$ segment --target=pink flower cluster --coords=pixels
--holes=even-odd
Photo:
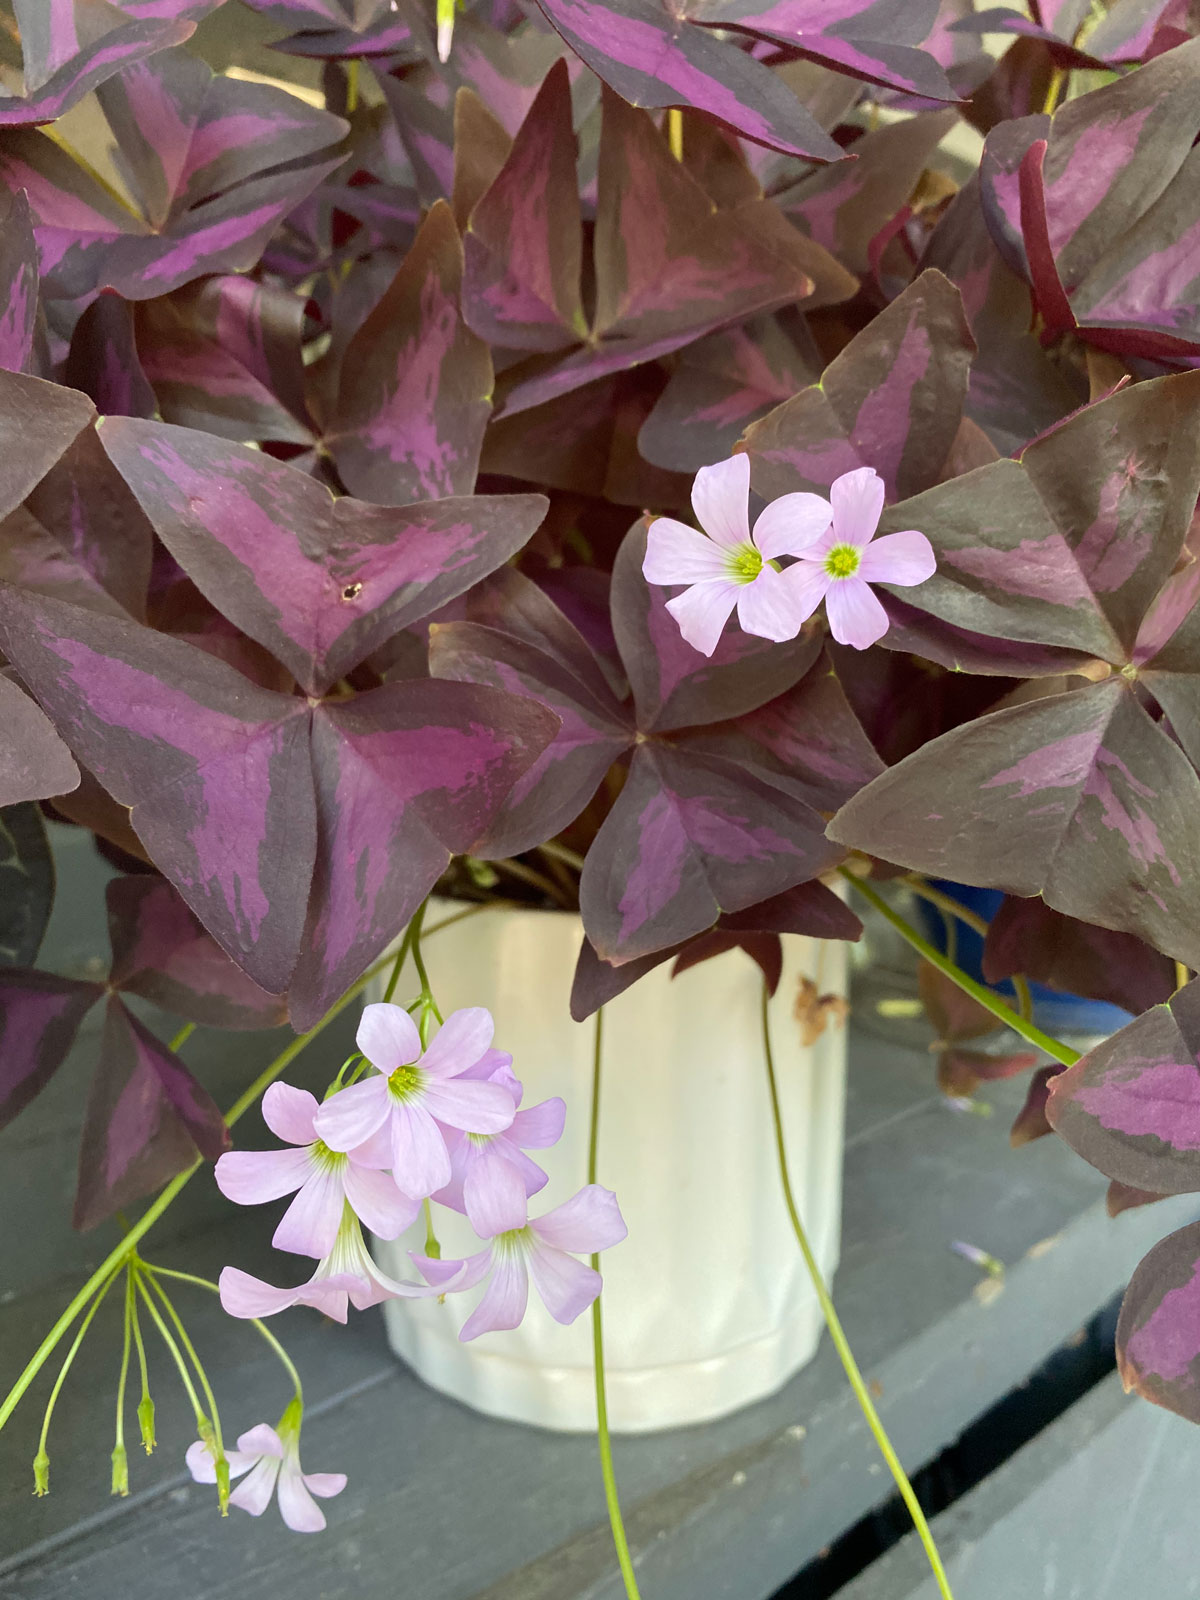
[[[220,1277],[221,1303],[232,1316],[258,1319],[297,1304],[311,1305],[336,1320],[390,1298],[443,1296],[490,1282],[459,1337],[517,1326],[525,1312],[530,1276],[553,1318],[568,1324],[592,1303],[601,1289],[600,1275],[573,1257],[606,1249],[626,1236],[615,1195],[593,1184],[536,1220],[528,1216],[528,1199],[545,1187],[547,1175],[526,1152],[554,1145],[562,1134],[566,1107],[559,1097],[522,1110],[522,1086],[512,1072],[511,1056],[491,1048],[494,1024],[483,1007],[454,1011],[425,1048],[409,1012],[393,1004],[371,1004],[364,1009],[356,1041],[371,1070],[361,1080],[335,1090],[320,1105],[310,1093],[279,1083],[263,1095],[263,1115],[271,1131],[292,1148],[224,1154],[216,1165],[216,1181],[227,1198],[245,1205],[296,1194],[273,1236],[276,1247],[318,1259],[312,1276],[296,1288],[278,1288],[231,1266]],[[413,1257],[426,1282],[391,1279],[376,1266],[363,1238],[362,1224],[384,1239],[395,1239],[417,1218],[427,1198],[464,1213],[487,1247],[462,1262]]]
[[[863,650],[881,638],[889,628],[889,616],[870,586],[876,582],[912,587],[932,577],[937,562],[927,536],[913,529],[874,538],[884,505],[884,483],[872,468],[859,468],[836,478],[827,498],[806,491],[783,495],[766,506],[750,531],[748,516],[751,465],[745,453],[698,471],[692,490],[692,506],[703,533],[669,517],[657,518],[649,527],[643,574],[650,583],[688,586],[666,603],[685,639],[697,650],[711,657],[734,608],[744,631],[777,642],[792,639],[824,600],[831,634],[838,642]],[[782,557],[796,558],[788,567],[779,565]]]

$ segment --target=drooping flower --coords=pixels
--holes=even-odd
[[[262,1515],[276,1490],[281,1518],[290,1529],[299,1532],[319,1532],[327,1526],[325,1516],[312,1497],[330,1498],[340,1493],[348,1483],[345,1473],[303,1473],[299,1457],[300,1416],[297,1402],[292,1402],[276,1429],[262,1422],[238,1437],[236,1450],[226,1452],[231,1477],[244,1479],[230,1494],[230,1502],[254,1516]],[[205,1484],[216,1483],[216,1463],[208,1445],[199,1439],[187,1449],[185,1460],[194,1481]]]
[[[711,657],[735,605],[741,627],[748,633],[779,642],[796,636],[804,619],[774,560],[810,544],[828,525],[829,507],[819,496],[802,493],[786,495],[771,503],[758,517],[751,535],[748,518],[750,462],[744,453],[698,471],[692,488],[692,505],[703,534],[672,518],[660,517],[650,524],[642,573],[649,582],[666,585],[687,584],[689,588],[666,603],[686,641],[699,651]]]
[[[825,507],[825,525],[808,544],[792,548],[799,559],[781,575],[802,624],[824,599],[831,633],[837,642],[864,650],[886,633],[890,619],[869,584],[888,583],[908,587],[926,581],[936,570],[936,558],[928,537],[913,529],[874,538],[884,504],[884,483],[869,466],[842,475],[832,483],[828,503],[816,495],[805,497]],[[784,503],[776,500],[768,511]]]
[[[560,1139],[565,1121],[566,1103],[559,1097],[552,1097],[535,1106],[520,1110],[524,1087],[512,1072],[510,1056],[492,1050],[464,1075],[503,1084],[513,1096],[515,1114],[511,1127],[496,1135],[450,1132],[447,1136],[452,1172],[451,1182],[432,1196],[437,1202],[466,1215],[478,1231],[477,1217],[487,1216],[487,1191],[497,1177],[497,1165],[514,1168],[521,1175],[527,1197],[538,1193],[549,1182],[546,1172],[524,1152],[529,1148],[547,1149]]]
[[[333,1151],[354,1151],[385,1130],[393,1177],[404,1192],[421,1200],[449,1184],[453,1171],[442,1125],[470,1133],[497,1134],[510,1126],[516,1113],[511,1094],[502,1084],[463,1078],[466,1071],[480,1061],[490,1046],[495,1024],[486,1009],[477,1007],[452,1012],[424,1052],[412,1017],[400,1006],[380,1003],[365,1006],[357,1033],[357,1045],[377,1072],[361,1081],[337,1092],[321,1105],[314,1119],[315,1132]],[[378,1158],[381,1139],[366,1147]]]
[[[517,1328],[526,1311],[530,1278],[552,1317],[561,1324],[571,1324],[596,1298],[602,1287],[601,1275],[574,1255],[595,1253],[619,1242],[628,1234],[614,1194],[600,1185],[589,1185],[539,1219],[529,1220],[524,1186],[517,1168],[506,1165],[503,1169],[498,1165],[471,1223],[489,1243],[484,1250],[461,1261],[436,1260],[414,1253],[413,1258],[425,1278],[443,1294],[468,1289],[488,1279],[486,1290],[458,1336],[465,1343],[483,1332]]]
[[[295,1288],[278,1288],[235,1267],[225,1266],[219,1278],[221,1304],[228,1315],[244,1319],[263,1318],[296,1305],[310,1305],[335,1321],[346,1323],[349,1303],[359,1311],[392,1298],[425,1298],[447,1290],[391,1278],[379,1269],[367,1249],[358,1218],[347,1201],[332,1249],[319,1263],[311,1278]]]
[[[383,1165],[367,1150],[344,1153],[330,1149],[316,1134],[314,1123],[320,1105],[311,1093],[277,1082],[263,1095],[262,1112],[269,1129],[293,1148],[270,1151],[235,1151],[220,1156],[215,1169],[216,1183],[227,1198],[239,1204],[259,1204],[298,1190],[272,1238],[276,1248],[320,1259],[334,1249],[346,1202],[370,1229],[381,1237],[394,1240],[420,1212],[420,1201],[403,1193],[387,1172],[373,1169]]]

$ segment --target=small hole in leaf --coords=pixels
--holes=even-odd
[[[349,602],[358,598],[362,591],[363,586],[361,582],[355,582],[344,587],[341,593],[342,600]]]

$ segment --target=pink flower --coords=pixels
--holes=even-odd
[[[527,1197],[536,1194],[549,1182],[546,1172],[524,1153],[527,1148],[550,1148],[561,1137],[565,1119],[565,1102],[556,1096],[528,1109],[519,1110],[524,1088],[511,1069],[511,1056],[491,1051],[463,1076],[504,1084],[511,1094],[516,1112],[510,1128],[496,1135],[453,1133],[447,1136],[452,1172],[451,1182],[433,1196],[436,1201],[467,1216],[478,1229],[477,1217],[488,1215],[487,1190],[505,1174],[496,1168],[512,1167],[521,1175]]]
[[[349,1302],[359,1311],[391,1298],[426,1298],[437,1292],[424,1285],[391,1279],[378,1268],[366,1247],[358,1218],[346,1201],[341,1222],[331,1252],[320,1261],[310,1280],[292,1289],[278,1288],[233,1267],[224,1267],[219,1278],[221,1305],[229,1315],[243,1319],[262,1318],[296,1305],[309,1305],[336,1321],[347,1322]]]
[[[401,1192],[388,1174],[362,1164],[359,1152],[335,1152],[317,1137],[313,1123],[320,1107],[311,1093],[277,1082],[268,1088],[262,1100],[263,1118],[273,1133],[296,1148],[256,1152],[230,1152],[220,1156],[215,1169],[216,1182],[226,1198],[243,1205],[263,1203],[298,1190],[272,1238],[276,1248],[321,1259],[333,1250],[346,1202],[370,1229],[382,1238],[395,1239],[419,1214],[421,1202]]]
[[[750,533],[748,518],[750,463],[745,453],[697,472],[692,491],[692,506],[704,534],[670,518],[657,518],[650,524],[642,573],[650,583],[667,585],[688,584],[686,591],[666,603],[689,645],[711,657],[735,605],[741,627],[749,633],[779,642],[796,636],[804,620],[774,558],[799,551],[828,527],[829,507],[819,496],[801,493],[783,496],[765,508]]]
[[[495,1024],[485,1008],[469,1008],[452,1013],[424,1052],[414,1020],[399,1006],[380,1003],[364,1007],[356,1042],[378,1073],[337,1092],[319,1108],[313,1121],[317,1135],[334,1151],[355,1151],[362,1145],[375,1162],[391,1165],[395,1181],[406,1193],[422,1199],[449,1184],[453,1172],[441,1124],[471,1133],[496,1134],[511,1126],[515,1110],[510,1092],[501,1084],[462,1078],[483,1057],[491,1042]]]
[[[802,624],[824,599],[831,633],[838,642],[865,650],[885,634],[889,626],[888,614],[868,585],[879,582],[911,587],[932,577],[937,563],[928,537],[914,529],[874,538],[884,503],[884,484],[872,468],[859,468],[834,480],[828,504],[815,495],[802,497],[824,507],[825,524],[806,546],[792,548],[799,560],[781,575]],[[782,499],[768,507],[768,512],[785,503]]]
[[[298,1532],[319,1532],[326,1527],[326,1518],[311,1496],[334,1497],[345,1488],[347,1481],[345,1473],[303,1474],[299,1457],[299,1416],[295,1401],[282,1418],[278,1430],[261,1423],[238,1437],[238,1450],[226,1452],[231,1478],[245,1477],[230,1495],[230,1502],[254,1516],[261,1515],[277,1489],[280,1514],[287,1527]],[[207,1445],[199,1439],[188,1448],[185,1459],[193,1480],[201,1484],[216,1483],[215,1461]]]
[[[627,1230],[613,1193],[598,1185],[590,1185],[537,1220],[529,1220],[523,1182],[515,1167],[498,1164],[471,1225],[491,1243],[485,1249],[463,1261],[439,1261],[413,1253],[413,1259],[427,1280],[443,1293],[468,1289],[489,1278],[486,1291],[459,1333],[460,1340],[469,1341],[484,1332],[516,1328],[526,1311],[530,1276],[553,1319],[565,1325],[573,1322],[596,1298],[602,1287],[601,1275],[567,1252],[590,1253],[605,1249],[626,1237]]]

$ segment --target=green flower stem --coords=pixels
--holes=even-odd
[[[677,108],[669,108],[666,114],[666,130],[671,153],[678,162],[683,160],[683,128],[681,111]]]
[[[113,1270],[98,1288],[62,1363],[51,1392],[44,1414],[35,1466],[35,1479],[39,1496],[48,1491],[48,1455],[46,1446],[54,1409],[66,1379],[93,1319],[119,1274],[119,1270]]]
[[[192,1022],[184,1024],[170,1042],[169,1048],[173,1053],[179,1051],[195,1030],[196,1024]]]
[[[147,1455],[151,1454],[156,1442],[154,1436],[154,1403],[150,1393],[147,1357],[138,1314],[133,1263],[127,1260],[125,1266],[131,1330],[138,1359],[141,1393],[137,1413],[143,1446]]]
[[[135,1286],[143,1301],[149,1314],[177,1368],[182,1385],[191,1405],[198,1424],[203,1428],[207,1426],[208,1419],[200,1402],[200,1398],[182,1352],[178,1346],[143,1280],[143,1276],[137,1265],[133,1265]]]
[[[406,929],[394,961],[383,998],[383,1003],[391,1003],[404,965],[411,947],[416,919],[414,918]],[[418,915],[423,915],[424,906]]]
[[[843,878],[875,908],[901,935],[911,947],[1018,1035],[1065,1066],[1069,1066],[1079,1059],[1079,1053],[1063,1042],[1049,1035],[1009,1006],[991,990],[961,970],[919,933],[868,883],[843,867],[837,868]]]
[[[151,1287],[161,1300],[175,1328],[178,1339],[200,1381],[209,1412],[212,1418],[214,1432],[219,1452],[223,1454],[223,1441],[216,1399],[203,1365],[173,1303],[153,1272],[147,1269],[147,1264],[139,1260],[135,1268],[141,1278],[147,1280]]]
[[[918,875],[904,879],[907,887],[918,896],[936,907],[945,914],[960,921],[985,940],[989,927],[987,920],[956,899],[937,889]],[[1028,981],[1023,974],[1013,974],[1010,979],[1015,991],[1020,1016],[1028,1023],[1032,1020],[1032,997]],[[946,955],[951,961],[955,960],[953,947],[948,943]]]
[[[303,1387],[299,1372],[279,1340],[262,1320],[250,1317],[249,1322],[272,1349],[284,1367],[293,1384],[297,1400],[303,1403]],[[143,1262],[142,1269],[153,1278],[165,1277],[202,1288],[219,1297],[220,1285],[200,1276]]]
[[[916,1495],[884,1428],[848,1342],[805,1231],[795,1200],[790,1180],[779,1095],[769,1028],[769,991],[764,983],[762,994],[762,1034],[779,1168],[785,1205],[827,1327],[844,1370],[868,1426],[902,1496],[924,1549],[943,1600],[953,1600],[951,1589],[937,1548]]]
[[[442,1256],[440,1242],[436,1234],[430,1200],[427,1196],[422,1202],[426,1231],[426,1237],[424,1251],[425,1255],[431,1259],[440,1260]]]
[[[641,1600],[621,1511],[613,1461],[607,1407],[601,1301],[599,1294],[592,1305],[593,1351],[597,1416],[597,1434],[605,1496],[615,1550],[628,1600]],[[589,1185],[597,1182],[598,1133],[603,1029],[603,1008],[596,1015],[587,1175]],[[590,1265],[594,1271],[599,1271],[599,1256],[593,1252]]]
[[[131,1296],[133,1288],[131,1270],[127,1263],[125,1270],[126,1284],[124,1300],[123,1329],[123,1344],[116,1399],[115,1438],[113,1454],[113,1494],[128,1495],[127,1459],[124,1438],[124,1419],[128,1378],[131,1362],[132,1344]]]
[[[555,859],[578,872],[582,871],[584,864],[584,856],[555,840],[549,840],[538,846],[538,850],[549,857]]]

